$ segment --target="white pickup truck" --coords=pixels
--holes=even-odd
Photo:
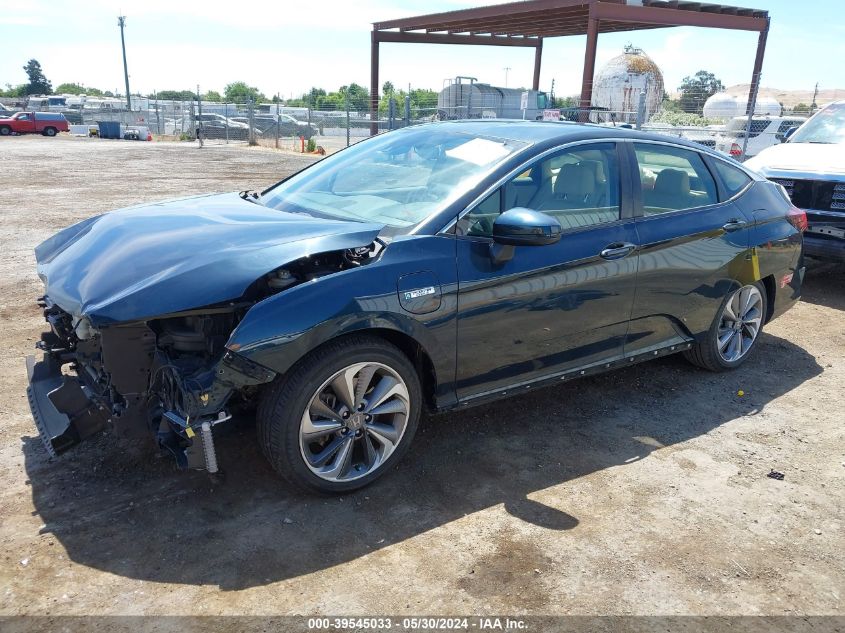
[[[818,258],[845,262],[845,100],[825,106],[799,128],[788,135],[787,142],[766,149],[747,161],[745,165],[785,188],[795,206],[805,210],[810,226],[804,234],[804,251],[806,255]]]

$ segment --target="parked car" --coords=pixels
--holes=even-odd
[[[803,117],[760,116],[753,116],[745,154],[746,158],[754,156],[766,148],[783,142],[785,132],[789,129],[800,125],[807,119]],[[723,132],[717,133],[715,146],[718,151],[736,158],[741,158],[748,124],[748,117],[735,117],[728,122]]]
[[[253,117],[254,124],[261,132],[264,136],[271,137],[276,137],[276,128],[277,124],[279,128],[279,136],[302,136],[308,139],[318,134],[319,130],[317,126],[304,121],[300,121],[289,115],[281,114],[277,116],[279,117],[262,115]],[[248,117],[236,117],[235,120],[248,123]]]
[[[185,467],[219,468],[212,431],[244,403],[257,403],[258,440],[268,460],[284,478],[310,491],[343,492],[364,486],[392,468],[410,446],[422,409],[444,412],[679,352],[697,365],[716,372],[740,367],[756,346],[762,326],[794,304],[801,291],[803,212],[793,207],[782,188],[729,159],[690,142],[616,128],[545,122],[478,120],[413,126],[354,144],[264,191],[209,195],[130,208],[89,218],[56,234],[35,249],[45,294],[39,301],[50,327],[40,342],[43,360],[28,359],[30,406],[47,451],[56,455],[107,426],[132,443],[152,439]]]
[[[248,138],[249,134],[249,126],[243,123],[216,113],[204,113],[201,115],[194,115],[194,121],[201,125],[205,138],[220,139],[234,139],[243,140]],[[260,137],[260,132],[256,134]]]
[[[795,205],[807,212],[809,226],[805,234],[805,254],[818,258],[836,261],[845,261],[845,101],[839,101],[822,109],[789,136],[786,143],[767,149],[746,163],[752,169],[784,187]]]
[[[68,123],[63,114],[50,112],[19,112],[8,118],[0,118],[0,136],[7,136],[13,134],[21,134],[38,133],[48,136],[54,136],[59,132],[65,132],[69,130]]]

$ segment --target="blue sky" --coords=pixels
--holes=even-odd
[[[126,39],[132,92],[196,87],[221,91],[229,81],[244,80],[268,94],[297,95],[314,84],[331,90],[348,83],[369,84],[369,32],[373,21],[488,4],[491,0],[430,0],[421,3],[404,0],[322,0],[314,3],[252,0],[241,5],[230,1],[150,0],[116,2],[112,0],[0,0],[0,84],[25,82],[22,66],[28,58],[38,58],[53,85],[72,80],[102,89],[122,90],[123,80],[117,15],[122,11],[127,17]],[[823,88],[845,88],[845,23],[840,16],[845,0],[737,0],[737,5],[767,9],[773,18],[762,79],[766,87],[811,90],[817,80]],[[726,86],[750,81],[757,34],[710,29],[674,28],[599,36],[597,68],[620,52],[628,41],[645,50],[663,70],[667,89],[676,89],[683,77],[704,68],[716,74]],[[439,89],[446,78],[466,74],[488,83],[503,85],[507,66],[510,87],[530,85],[534,50],[493,47],[383,44],[381,48],[381,82]],[[585,37],[547,39],[544,48],[541,88],[548,90],[554,78],[558,96],[579,92]]]

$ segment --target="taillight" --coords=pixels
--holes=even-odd
[[[732,156],[741,156],[742,152],[742,150],[740,146],[736,143],[732,143],[729,153]]]
[[[803,233],[808,227],[808,223],[807,216],[805,211],[796,207],[792,206],[787,214],[787,220],[799,231]]]

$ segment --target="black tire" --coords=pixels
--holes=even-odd
[[[5,126],[0,126],[0,136],[7,136],[11,135],[11,129],[9,126],[3,125]]]
[[[45,136],[52,137],[56,136],[57,132],[56,128],[52,127],[46,127],[43,132]]]
[[[741,357],[734,361],[726,360],[719,351],[717,334],[725,307],[741,289],[733,291],[726,296],[720,306],[709,329],[702,339],[694,344],[690,349],[683,352],[684,356],[690,363],[713,372],[721,372],[735,369],[744,363],[752,353],[758,342],[767,316],[766,313],[767,299],[765,286],[758,281],[750,285],[755,287],[760,293],[762,297],[762,319],[758,331],[749,348]]]
[[[420,380],[414,367],[406,355],[393,345],[378,337],[362,334],[342,338],[319,347],[295,365],[289,372],[272,383],[261,395],[256,416],[258,440],[263,452],[275,470],[288,482],[306,491],[328,494],[349,492],[366,486],[392,468],[407,452],[418,426],[422,403]],[[315,474],[306,464],[300,448],[300,425],[303,414],[310,405],[311,399],[322,384],[337,372],[353,364],[366,362],[383,364],[399,374],[408,389],[410,409],[403,435],[390,455],[372,472],[351,481],[328,481]]]

